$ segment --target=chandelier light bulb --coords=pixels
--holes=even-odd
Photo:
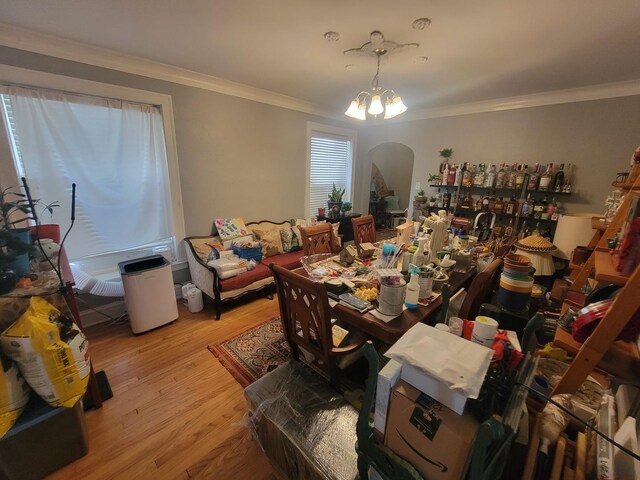
[[[397,115],[396,110],[390,97],[387,97],[385,104],[385,112],[384,119],[389,119],[394,117]]]
[[[393,106],[395,111],[395,115],[398,115],[405,112],[407,109],[406,105],[403,102],[400,96],[396,95],[393,99]]]
[[[351,103],[345,114],[346,115],[353,118],[359,118],[359,103],[357,99],[354,99]]]
[[[372,95],[371,102],[370,107],[369,105],[368,113],[371,115],[377,115],[381,114],[384,110],[384,108],[382,104],[381,97],[379,94],[374,94],[376,95]]]
[[[357,116],[353,118],[355,118],[359,120],[366,120],[366,103],[363,98],[363,100],[359,102],[357,112]]]

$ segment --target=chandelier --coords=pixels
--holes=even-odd
[[[366,114],[376,117],[384,113],[384,119],[392,118],[405,112],[407,108],[399,95],[391,89],[384,89],[379,85],[380,63],[381,56],[387,54],[388,51],[383,43],[393,43],[391,42],[386,42],[380,32],[374,31],[371,36],[373,40],[359,49],[352,49],[362,52],[365,46],[372,46],[375,33],[380,35],[382,41],[378,46],[373,48],[371,53],[375,54],[377,58],[377,69],[372,81],[372,87],[370,91],[361,91],[351,103],[344,115],[360,120],[366,120]],[[418,44],[405,44],[408,46],[413,46]],[[394,43],[392,44],[400,47],[405,45],[398,45]]]

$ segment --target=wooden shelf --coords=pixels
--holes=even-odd
[[[629,182],[612,182],[612,186],[616,188],[619,188],[627,191],[632,190],[640,190],[640,186],[635,186],[634,188],[634,184]]]
[[[599,368],[619,378],[634,379],[640,375],[640,354],[636,342],[628,342],[616,341],[610,347],[598,365]],[[570,353],[574,356],[583,345],[573,340],[570,333],[558,327],[554,339],[554,344]]]
[[[595,230],[601,231],[605,231],[607,229],[608,225],[608,224],[603,221],[603,217],[592,217],[591,222],[591,228]]]
[[[595,258],[595,279],[599,281],[611,283],[618,285],[624,286],[630,277],[621,274],[616,270],[613,264],[613,259],[609,249],[598,249],[594,252]]]

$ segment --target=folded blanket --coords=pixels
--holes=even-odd
[[[237,269],[228,271],[222,272],[218,274],[219,278],[222,280],[233,277],[241,273],[243,273],[247,271],[247,267],[242,267]]]

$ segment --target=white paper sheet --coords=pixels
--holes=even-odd
[[[445,384],[451,389],[471,398],[477,398],[493,354],[493,350],[448,333],[420,323],[410,329],[387,351],[385,355],[402,363],[412,365]]]

